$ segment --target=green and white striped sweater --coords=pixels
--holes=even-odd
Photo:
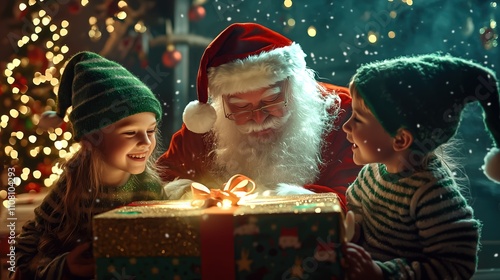
[[[20,271],[24,279],[40,279],[55,280],[64,279],[64,265],[67,254],[80,242],[92,241],[92,234],[84,227],[74,234],[74,244],[65,244],[56,235],[57,227],[66,221],[60,219],[62,213],[55,213],[54,207],[62,202],[66,189],[65,180],[61,180],[47,195],[40,206],[35,209],[35,219],[27,222],[23,227],[21,233],[16,239],[16,269]],[[134,201],[162,199],[162,187],[157,183],[144,181],[143,175],[132,175],[128,182],[123,187],[113,187],[103,188],[91,211],[91,217],[81,219],[82,225],[96,215],[128,204]],[[88,193],[83,193],[80,204],[74,206],[83,209],[88,209],[92,203]],[[39,246],[42,240],[49,240],[50,244],[43,252]]]
[[[475,272],[477,265],[477,256],[481,227],[481,223],[473,217],[473,210],[461,194],[448,168],[435,158],[426,170],[408,174],[389,174],[383,164],[370,164],[363,167],[356,180],[347,190],[347,198],[348,208],[362,217],[361,226],[361,237],[358,243],[364,247],[383,270],[385,279],[470,279]]]

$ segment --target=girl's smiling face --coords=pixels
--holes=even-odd
[[[145,170],[147,160],[151,155],[156,145],[156,135],[157,122],[154,113],[148,112],[143,112],[125,118],[100,130],[103,136],[102,143],[98,144],[100,150],[102,155],[104,164],[103,169],[103,180],[109,184],[115,185],[125,183],[130,174],[140,174]]]

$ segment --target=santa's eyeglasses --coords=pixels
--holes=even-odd
[[[260,111],[265,114],[268,115],[276,111],[281,110],[287,107],[287,100],[283,100],[276,103],[266,105],[256,109],[237,112],[235,113],[226,113],[225,107],[223,104],[225,117],[229,119],[230,120],[248,120],[253,118],[253,114],[256,112]]]

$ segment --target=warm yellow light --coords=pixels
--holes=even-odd
[[[389,15],[390,15],[390,17],[394,19],[395,17],[396,19],[397,13],[396,11],[391,11]]]
[[[23,139],[24,135],[25,134],[21,131],[17,131],[15,134],[16,138],[20,139],[19,140]]]
[[[21,174],[20,177],[23,181],[26,181],[28,179],[28,175],[26,174]]]
[[[127,13],[125,11],[121,11],[117,13],[116,17],[121,20],[123,20],[127,17]]]
[[[48,48],[52,48],[54,45],[55,44],[51,41],[47,41],[46,43],[46,47]]]
[[[59,157],[61,158],[65,158],[67,155],[68,154],[66,150],[59,150]]]
[[[33,176],[35,179],[39,179],[41,176],[41,172],[39,170],[35,170],[34,172],[33,170]]]
[[[294,19],[292,18],[291,18],[287,20],[287,24],[290,26],[295,26],[295,22],[296,23]]]
[[[9,69],[5,69],[4,71],[4,75],[7,77],[11,76],[13,74],[12,70]]]
[[[12,150],[9,155],[12,159],[17,159],[18,157],[18,152],[16,150]]]
[[[47,155],[50,155],[52,150],[51,149],[50,147],[44,147],[43,149],[43,153]]]
[[[69,21],[65,20],[64,19],[61,23],[61,27],[66,28],[69,26]]]
[[[27,106],[23,105],[19,107],[19,111],[22,115],[26,115],[29,111],[29,108]]]
[[[0,199],[4,200],[3,199],[7,198],[7,191],[5,190],[0,190]],[[5,204],[4,205],[5,207]]]
[[[72,136],[73,135],[69,132],[65,132],[63,135],[63,139],[67,140],[71,140]]]
[[[35,135],[30,135],[28,138],[29,142],[34,143],[36,142],[37,138]]]
[[[20,3],[19,5],[19,9],[20,11],[24,11],[27,7],[28,6],[24,3]]]
[[[394,31],[389,31],[388,33],[388,37],[392,39],[395,38],[396,35]]]
[[[124,1],[120,1],[119,0],[118,5],[119,8],[123,8],[127,6],[127,3]]]
[[[25,35],[26,36],[21,37],[23,38],[21,39],[24,44],[28,43],[30,39],[29,37]]]
[[[9,154],[13,149],[13,147],[11,146],[5,146],[4,150],[5,154]]]
[[[26,104],[28,101],[29,103],[30,97],[26,95],[22,95],[20,99],[22,103]]]
[[[68,30],[66,29],[61,29],[60,31],[60,35],[64,37],[65,36],[68,34]]]
[[[53,133],[49,133],[49,139],[53,141],[55,141],[57,139],[57,135]]]
[[[145,24],[141,21],[140,21],[136,23],[134,27],[134,30],[139,33],[145,33],[147,30],[147,28]]]
[[[105,27],[107,28],[105,29],[109,32],[107,33],[112,33],[114,30],[114,26],[113,25],[109,25]]]
[[[42,19],[42,23],[45,27],[46,26],[50,23],[51,19],[50,16],[47,16]]]
[[[43,30],[42,29],[40,26],[36,26],[34,30],[36,34],[37,33],[39,33]]]
[[[11,109],[9,112],[11,117],[13,118],[17,118],[19,116],[19,112],[15,109]]]
[[[35,157],[38,155],[38,151],[37,151],[34,149],[33,149],[29,151],[30,155],[30,156]]]
[[[59,40],[60,39],[60,35],[55,33],[52,35],[52,40],[55,41]]]
[[[308,35],[311,37],[315,37],[317,33],[316,28],[314,26],[310,26],[307,30]]]
[[[31,39],[32,41],[36,41],[39,37],[37,34],[31,34]]]
[[[290,8],[293,4],[291,0],[285,0],[283,4],[285,8]]]
[[[36,26],[40,24],[40,18],[35,18],[31,21],[34,23],[32,24]]]
[[[378,42],[377,41],[377,37],[375,33],[371,32],[370,32],[368,36],[368,41],[373,44],[374,43]]]
[[[97,22],[97,18],[93,16],[92,16],[90,17],[89,18],[89,25],[95,25]]]
[[[65,54],[66,53],[69,51],[69,47],[66,45],[65,45],[61,47],[61,53]]]

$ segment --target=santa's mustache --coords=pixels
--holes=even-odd
[[[237,126],[238,129],[241,133],[246,134],[257,132],[268,129],[278,129],[282,127],[286,121],[286,118],[282,117],[269,116],[262,124],[258,124],[252,121],[252,122],[245,123],[247,124]]]

